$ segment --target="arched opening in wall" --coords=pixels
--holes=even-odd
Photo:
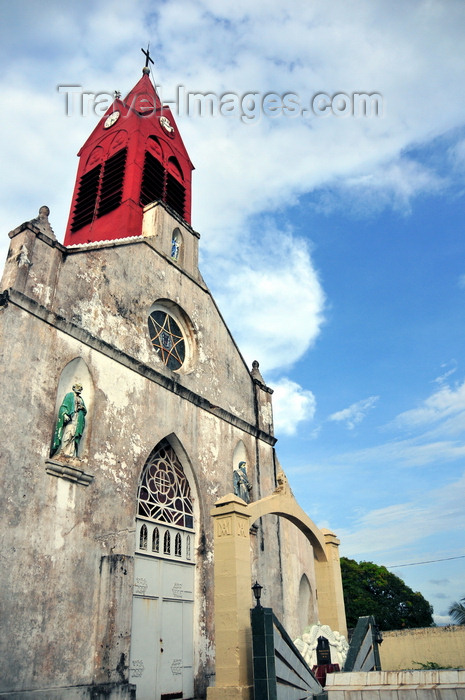
[[[195,562],[192,557],[191,542],[196,536],[196,524],[199,519],[196,506],[195,485],[184,469],[182,450],[175,449],[172,443],[179,445],[174,436],[172,440],[164,439],[157,445],[143,468],[137,494],[135,564],[135,577],[130,667],[130,681],[137,684],[137,694],[154,700],[164,696],[172,698],[188,698],[194,696],[194,614]],[[187,473],[193,474],[185,459]]]
[[[91,375],[87,366],[83,359],[79,357],[72,360],[65,366],[59,379],[55,405],[54,421],[50,451],[50,457],[59,459],[80,458],[85,454],[88,447],[91,429],[94,392],[94,387]]]
[[[313,614],[313,599],[311,586],[307,577],[306,574],[303,574],[300,581],[298,598],[299,598],[298,608],[299,612],[299,621],[301,625],[301,632],[314,621],[312,620]]]

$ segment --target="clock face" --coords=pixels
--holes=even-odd
[[[116,112],[111,113],[106,119],[103,126],[106,130],[116,123],[120,116],[120,112],[118,111],[114,111]]]
[[[170,134],[174,134],[174,128],[167,117],[163,116],[162,115],[159,119],[161,125],[164,130]]]

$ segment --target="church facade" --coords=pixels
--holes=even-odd
[[[199,234],[191,227],[191,163],[170,110],[160,104],[146,68],[140,81],[124,100],[118,98],[80,151],[77,177],[64,244],[59,243],[49,223],[47,206],[36,217],[13,230],[0,295],[3,412],[0,443],[2,550],[0,694],[13,698],[129,698],[165,700],[201,697],[215,684],[215,619],[213,507],[229,493],[249,504],[274,494],[281,470],[275,451],[271,396],[257,365],[247,367],[198,269]],[[321,617],[324,591],[318,589],[313,545],[295,525],[272,514],[256,519],[250,530],[250,586],[257,579],[264,587],[263,599],[293,636]],[[335,537],[330,535],[333,564],[333,618],[320,620],[342,630],[345,625]],[[331,617],[331,604],[325,604],[325,617]]]

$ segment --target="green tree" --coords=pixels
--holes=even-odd
[[[370,562],[358,562],[342,557],[341,562],[342,579],[347,622],[349,628],[354,627],[361,616],[373,615],[378,625],[381,630],[393,630],[405,628],[429,627],[433,625],[433,608],[419,592],[415,592],[406,585],[403,580],[383,567]]]
[[[459,625],[465,625],[465,597],[458,602],[454,602],[450,607],[448,613],[451,617],[454,622]]]

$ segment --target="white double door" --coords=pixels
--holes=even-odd
[[[191,564],[135,554],[135,583],[134,587],[130,668],[130,682],[136,684],[136,700],[171,700],[193,698],[194,694],[193,679],[193,600],[194,566]]]

